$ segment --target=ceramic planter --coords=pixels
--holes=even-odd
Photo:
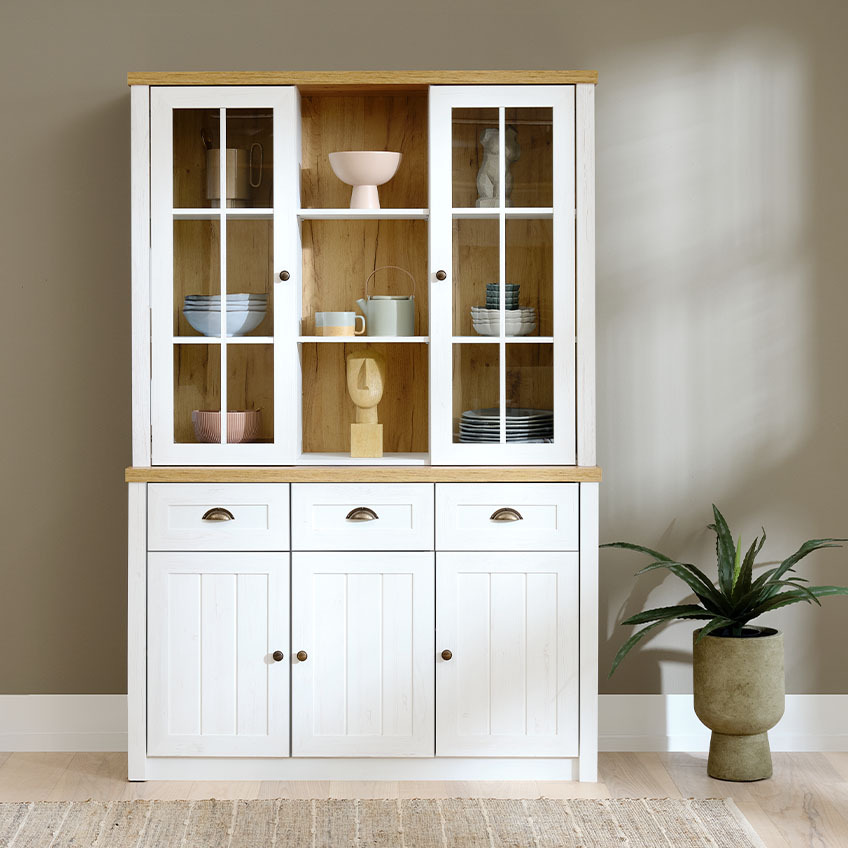
[[[714,778],[735,781],[751,781],[765,779],[773,774],[767,733],[783,716],[785,696],[783,634],[771,628],[747,627],[744,631],[752,635],[739,638],[711,635],[697,641],[698,631],[694,633],[693,665],[694,703],[696,715],[712,732],[707,773]]]

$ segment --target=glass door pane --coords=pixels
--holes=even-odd
[[[273,441],[273,286],[274,238],[273,201],[273,111],[269,109],[174,109],[173,138],[174,211],[173,232],[174,380],[175,440],[181,442],[236,444],[258,441]],[[181,340],[201,336],[216,340],[214,344],[186,344]],[[262,336],[269,344],[246,344]],[[226,398],[227,416],[222,415],[221,397]]]
[[[513,444],[553,443],[554,413],[554,389],[553,344],[517,343],[507,343],[505,347],[506,417],[506,442]]]
[[[500,352],[498,344],[470,343],[453,345],[453,443],[477,444],[501,441],[501,405]]]
[[[551,208],[553,203],[553,109],[549,107],[513,107],[505,109],[505,131],[507,142],[506,206],[519,208],[538,207]]]

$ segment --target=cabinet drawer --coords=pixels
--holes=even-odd
[[[437,525],[436,542],[437,550],[577,550],[579,546],[579,484],[571,483],[538,484],[534,483],[478,484],[436,484]]]
[[[292,550],[432,550],[434,542],[433,485],[413,483],[387,484],[292,484]]]
[[[164,483],[148,485],[148,549],[166,551],[192,550],[197,551],[272,551],[289,550],[289,485],[285,483],[247,484]],[[221,516],[222,520],[215,520],[215,515]]]

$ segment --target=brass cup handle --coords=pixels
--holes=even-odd
[[[448,661],[451,660],[452,656],[452,652],[451,651],[446,649],[441,652],[441,656],[444,661]]]
[[[202,515],[202,520],[207,521],[230,521],[235,519],[234,515],[227,509],[222,507],[216,507],[209,510]]]
[[[272,657],[275,662],[279,662],[283,660],[284,656],[282,651],[277,650],[273,652]]]
[[[506,521],[516,521],[523,520],[523,516],[518,511],[510,507],[505,508],[498,508],[490,517],[490,521],[497,521],[501,522]]]
[[[306,651],[301,650],[297,652],[296,657],[298,661],[303,662],[307,660],[308,656]]]
[[[346,515],[346,521],[366,521],[377,520],[379,517],[373,509],[366,507],[356,507]]]

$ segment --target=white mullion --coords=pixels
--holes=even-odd
[[[505,180],[506,174],[505,148],[506,144],[505,128],[505,106],[498,106],[499,137],[499,286],[500,297],[499,308],[499,393],[500,445],[506,444],[506,358],[505,335],[505,316],[506,294],[505,290],[506,238],[505,228],[506,190]]]
[[[220,368],[221,446],[227,443],[228,404],[227,399],[227,345],[226,340],[227,318],[227,276],[226,272],[227,252],[227,170],[226,107],[220,109],[219,186],[220,222],[219,230],[220,250],[220,283],[221,321]]]

